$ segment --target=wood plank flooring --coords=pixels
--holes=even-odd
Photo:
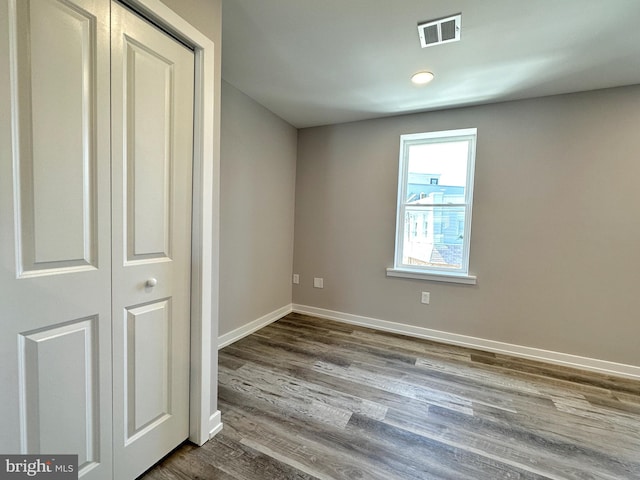
[[[142,477],[146,480],[207,479],[237,480],[290,479],[408,479],[495,480],[499,479],[606,480],[640,479],[640,382],[616,378],[366,329],[293,313],[220,351],[219,404],[225,428],[201,448],[184,444]]]

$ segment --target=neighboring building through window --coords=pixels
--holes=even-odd
[[[477,129],[458,130],[402,135],[400,145],[396,246],[394,268],[388,270],[389,276],[414,276],[475,284],[475,278],[468,273],[476,137]]]

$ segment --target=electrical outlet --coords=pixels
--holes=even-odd
[[[314,287],[317,288],[323,288],[323,278],[315,277],[314,278]]]
[[[300,283],[300,279],[299,274],[293,274],[293,284],[298,284]]]
[[[422,292],[421,297],[421,303],[425,304],[429,304],[430,302],[430,292]]]

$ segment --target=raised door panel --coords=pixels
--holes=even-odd
[[[98,384],[97,317],[89,317],[57,326],[24,333],[19,336],[19,345],[21,372],[21,396],[24,421],[24,449],[29,452],[68,454],[78,454],[79,476],[96,466],[100,456]]]
[[[130,443],[161,422],[169,418],[172,413],[170,396],[171,386],[170,354],[171,350],[171,301],[165,299],[149,304],[127,309],[126,330],[127,359],[126,370],[126,411],[127,437],[125,443]]]
[[[77,269],[95,268],[97,263],[96,232],[96,105],[96,55],[95,46],[97,18],[89,12],[71,3],[57,0],[17,1],[13,44],[12,73],[14,77],[13,107],[16,142],[14,180],[16,186],[15,213],[18,229],[19,275],[55,273],[70,267]]]
[[[127,96],[125,136],[126,150],[126,196],[127,200],[126,219],[127,262],[143,261],[147,259],[158,259],[170,257],[171,203],[171,174],[173,170],[172,161],[171,123],[173,99],[173,63],[147,47],[141,45],[129,37],[124,38],[126,65],[125,87]]]

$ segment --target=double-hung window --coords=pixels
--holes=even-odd
[[[476,283],[476,277],[469,274],[469,260],[475,153],[477,131],[476,128],[402,135],[400,143],[398,195],[394,268],[387,269],[387,275],[462,283]]]

